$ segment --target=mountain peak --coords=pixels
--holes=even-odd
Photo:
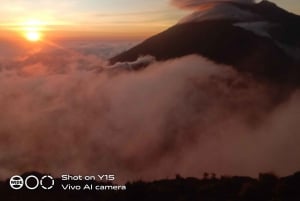
[[[227,2],[222,2],[220,3],[204,5],[197,11],[180,20],[178,24],[189,23],[205,21],[210,20],[226,20],[245,21],[251,21],[262,20],[262,17],[258,14],[255,13],[248,9],[244,9],[248,7],[249,6],[243,4]]]
[[[300,84],[300,51],[300,17],[282,9],[275,4],[268,1],[263,1],[256,4],[244,4],[223,2],[196,12],[180,21],[179,23],[163,32],[150,38],[133,48],[111,59],[111,63],[134,61],[140,56],[145,55],[149,55],[153,56],[158,60],[166,60],[180,57],[192,54],[197,54],[205,57],[217,63],[229,65],[239,71],[244,72],[251,73],[256,76],[278,81],[289,82]]]
[[[296,21],[294,20],[300,21],[300,17],[289,12],[279,7],[275,3],[265,0],[255,4],[245,4],[234,2],[223,2],[204,4],[198,8],[195,12],[187,16],[180,20],[178,24],[198,22],[202,21],[213,20],[232,20],[240,22],[242,21],[246,22],[247,21],[264,21],[277,22],[281,22],[290,23],[287,21]]]
[[[250,12],[255,13],[258,15],[262,16],[265,20],[275,22],[279,22],[289,23],[289,21],[293,21],[297,20],[298,21],[300,20],[300,16],[294,14],[289,12],[278,6],[274,3],[270,1],[264,0],[256,4],[250,5],[245,5],[237,4],[235,5]]]
[[[279,8],[276,4],[270,1],[266,0],[263,0],[257,4],[259,5],[268,7]]]

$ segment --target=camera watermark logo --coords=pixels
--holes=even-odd
[[[40,181],[40,185],[43,189],[48,190],[52,189],[54,186],[54,182],[55,184],[53,177],[49,176],[51,175],[45,175],[47,176],[43,176]],[[47,179],[51,181],[51,184],[47,185],[46,185],[44,181]]]
[[[18,175],[11,177],[10,181],[9,182],[11,188],[15,190],[20,190],[24,185],[24,181],[22,177],[20,176],[16,176]]]
[[[19,190],[21,189],[25,186],[26,189],[31,190],[35,190],[39,188],[40,187],[45,190],[49,190],[53,188],[55,182],[52,176],[48,175],[43,176],[40,180],[37,176],[33,175],[26,176],[26,178],[22,178],[21,176],[16,175],[12,177],[11,178],[9,182],[11,188],[15,190]]]
[[[123,191],[127,190],[126,185],[116,185],[111,182],[116,181],[116,175],[112,174],[108,174],[88,175],[85,176],[81,175],[72,175],[66,174],[61,176],[61,178],[55,179],[49,175],[42,175],[38,173],[37,174],[23,175],[22,176],[16,175],[11,177],[9,181],[10,187],[15,190],[27,190],[32,191],[36,190],[40,191],[43,190],[48,191],[54,188],[56,181],[57,183],[55,189],[59,189],[65,191]]]

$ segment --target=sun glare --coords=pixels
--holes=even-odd
[[[44,23],[38,20],[29,20],[23,24],[23,30],[26,41],[27,40],[31,42],[36,42],[41,40],[42,38],[42,32],[44,27]]]
[[[36,42],[41,40],[41,36],[40,33],[35,31],[36,32],[33,31],[31,32],[27,32],[25,35],[25,36],[27,40],[32,42]]]

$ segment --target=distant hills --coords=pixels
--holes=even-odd
[[[217,63],[230,65],[242,72],[249,72],[256,76],[266,78],[278,82],[296,84],[300,84],[300,16],[288,12],[278,7],[274,4],[268,1],[263,1],[257,4],[221,3],[214,7],[203,11],[198,11],[183,19],[179,23],[163,32],[156,35],[146,40],[140,44],[110,59],[111,64],[122,62],[131,62],[144,55],[151,55],[161,61],[180,57],[191,54],[196,54],[201,55]]]

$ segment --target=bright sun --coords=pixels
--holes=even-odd
[[[30,31],[26,33],[25,36],[27,40],[32,42],[36,42],[41,40],[41,34],[39,32],[35,31]]]
[[[44,23],[38,20],[29,20],[23,24],[23,30],[25,39],[31,42],[37,42],[41,40],[42,40],[42,31],[44,27]]]

